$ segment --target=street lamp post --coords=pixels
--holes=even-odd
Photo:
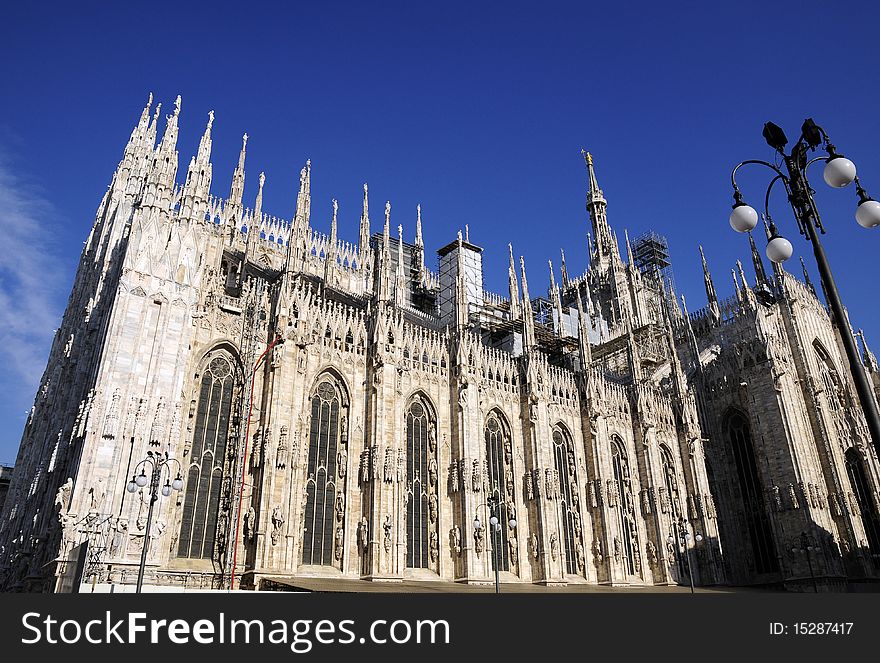
[[[690,585],[690,590],[692,594],[695,592],[693,576],[689,552],[688,547],[688,543],[691,536],[688,526],[688,521],[681,517],[676,521],[672,522],[670,534],[667,539],[668,543],[674,544],[678,554],[681,555],[681,549],[683,548],[684,554]],[[699,531],[694,538],[697,543],[701,542],[703,538]]]
[[[810,119],[803,122],[799,139],[787,155],[784,151],[788,141],[782,129],[770,121],[765,124],[763,134],[768,144],[780,154],[785,166],[785,173],[777,166],[762,160],[746,160],[737,165],[731,173],[734,199],[733,210],[729,217],[730,225],[738,232],[749,232],[757,226],[758,216],[756,210],[745,203],[735,180],[736,171],[743,165],[758,164],[768,167],[775,172],[765,194],[765,214],[770,232],[766,252],[771,262],[780,263],[791,257],[793,250],[791,243],[780,234],[769,214],[769,197],[775,182],[781,181],[786,190],[800,232],[812,245],[825,294],[839,330],[856,390],[876,451],[880,455],[880,415],[853,336],[846,328],[846,314],[819,236],[824,230],[806,173],[808,166],[818,161],[825,161],[823,177],[827,184],[834,188],[843,188],[855,182],[858,203],[855,215],[858,223],[865,228],[880,227],[880,203],[872,199],[862,187],[853,162],[839,154],[823,129]],[[807,160],[807,151],[815,149],[821,145],[827,154]]]
[[[476,509],[477,513],[473,522],[475,532],[481,531],[483,527],[478,515],[479,507],[485,507],[490,512],[489,525],[491,529],[492,542],[495,573],[495,593],[500,594],[500,584],[499,573],[500,569],[499,550],[499,543],[502,524],[499,519],[500,511],[500,499],[496,494],[487,498],[486,503],[479,504]],[[507,523],[511,529],[516,528],[517,522],[512,516]]]
[[[801,552],[805,553],[814,590],[814,593],[818,593],[817,583],[812,563],[811,553],[819,548],[807,533],[803,530],[800,535],[791,540],[792,545],[791,549],[792,553],[796,553]]]
[[[144,540],[137,579],[136,592],[141,594],[150,539],[150,535],[154,504],[158,499],[160,490],[163,497],[171,496],[172,490],[180,491],[183,486],[180,463],[175,459],[170,457],[167,451],[163,453],[148,451],[146,458],[142,460],[135,466],[131,481],[127,484],[127,490],[133,493],[149,484],[149,505]],[[171,462],[177,465],[177,471],[175,478],[171,480]],[[147,466],[150,466],[150,476],[146,474]],[[166,484],[160,486],[164,474]],[[136,473],[140,467],[140,474]]]

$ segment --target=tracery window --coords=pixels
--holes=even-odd
[[[437,533],[438,509],[436,446],[436,419],[428,402],[422,396],[416,396],[406,410],[407,460],[407,566],[411,568],[435,568],[439,553],[439,538]]]
[[[338,380],[327,374],[320,377],[312,393],[306,488],[306,502],[304,510],[302,555],[303,565],[331,565],[341,568],[345,528],[345,477],[347,469],[347,425],[348,403],[344,389]]]
[[[880,517],[871,496],[870,484],[868,480],[860,453],[856,448],[852,447],[845,452],[846,464],[851,486],[858,505],[862,522],[872,556],[875,561],[880,561]]]
[[[578,482],[576,464],[573,448],[568,434],[560,427],[556,427],[553,432],[555,466],[559,476],[560,488],[560,497],[558,501],[558,514],[564,541],[566,571],[570,574],[582,574],[584,567],[584,556],[581,535],[582,529],[579,500],[577,489]]]
[[[224,353],[212,357],[202,373],[191,450],[178,546],[178,556],[188,558],[211,558],[225,546],[227,515],[225,511],[220,519],[221,525],[218,532],[218,513],[221,509],[221,493],[224,475],[229,473],[226,455],[229,431],[230,415],[236,380],[236,371],[232,358]]]
[[[814,349],[818,357],[819,361],[820,374],[830,408],[835,414],[841,414],[847,405],[846,400],[846,392],[844,391],[843,384],[835,367],[833,362],[824,347],[816,340],[813,344]]]
[[[487,453],[489,495],[499,497],[499,506],[496,513],[501,524],[500,532],[493,532],[490,526],[487,530],[489,541],[493,548],[491,558],[494,571],[496,557],[493,546],[498,545],[498,571],[510,571],[512,561],[511,548],[515,549],[515,539],[509,531],[509,521],[515,516],[511,437],[508,426],[498,413],[493,411],[489,415],[485,429],[486,455]]]
[[[631,575],[636,575],[636,564],[635,557],[637,553],[635,544],[637,537],[634,503],[632,494],[630,468],[622,441],[615,436],[612,440],[612,461],[615,484],[618,492],[617,498],[619,507],[618,532],[615,538],[613,554],[615,558],[622,557],[621,561],[626,572]]]
[[[733,455],[740,492],[742,496],[744,519],[749,535],[757,573],[765,573],[778,571],[778,564],[771,526],[765,505],[762,487],[758,473],[749,425],[744,415],[737,411],[732,411],[727,418],[725,427]]]

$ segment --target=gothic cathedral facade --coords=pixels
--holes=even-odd
[[[482,249],[464,232],[437,252],[437,271],[428,267],[418,209],[413,244],[391,232],[391,204],[385,203],[382,233],[371,234],[366,184],[357,245],[337,239],[337,204],[333,200],[329,235],[312,228],[311,163],[302,168],[294,218],[282,220],[262,211],[264,175],[252,210],[243,205],[247,134],[226,200],[210,194],[212,115],[182,184],[177,182],[179,96],[157,143],[160,110],[151,97],[124,150],[83,249],[71,295],[26,425],[0,524],[0,588],[9,591],[54,591],[68,572],[73,548],[88,541],[87,576],[100,583],[133,583],[146,545],[146,583],[163,587],[267,589],[312,577],[391,582],[409,579],[484,584],[494,580],[551,585],[759,584],[802,591],[815,585],[831,589],[880,578],[880,470],[838,341],[850,321],[834,322],[811,285],[776,266],[768,275],[752,239],[753,284],[740,264],[733,274],[737,295],[720,302],[703,256],[708,306],[690,314],[658,270],[636,259],[628,236],[623,260],[590,155],[587,159],[590,267],[581,276],[568,276],[563,253],[559,285],[551,263],[548,295],[531,298],[524,262],[510,257],[506,295],[484,290]],[[151,486],[132,481],[162,461],[151,511]],[[864,367],[878,390],[880,371],[862,336]]]

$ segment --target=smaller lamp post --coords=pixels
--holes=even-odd
[[[791,541],[791,552],[795,554],[800,553],[805,553],[813,587],[815,593],[818,593],[817,583],[813,568],[811,553],[819,548],[806,531],[802,531],[798,537],[794,537]]]
[[[150,535],[154,504],[158,499],[160,491],[163,497],[171,496],[172,490],[178,491],[182,490],[183,484],[180,463],[166,452],[162,453],[148,450],[146,458],[142,460],[135,466],[131,481],[127,484],[127,489],[131,494],[149,485],[149,505],[144,540],[137,579],[136,592],[141,594],[150,539]],[[175,478],[171,480],[171,462],[177,465],[177,471]],[[149,477],[146,472],[148,465],[150,469]],[[164,475],[165,481],[164,485],[160,485]],[[136,473],[140,467],[140,474]]]
[[[498,516],[500,509],[500,499],[497,494],[487,498],[486,503],[479,504],[476,509],[477,513],[473,522],[475,532],[479,532],[483,529],[483,525],[479,518],[478,514],[480,507],[485,507],[490,512],[489,523],[491,530],[495,575],[495,593],[499,595],[500,591],[499,568],[500,570],[499,549],[500,534],[502,526]],[[511,529],[515,529],[517,524],[516,520],[511,517],[508,522]]]
[[[690,585],[690,590],[692,594],[695,592],[692,569],[688,547],[688,543],[691,537],[687,520],[682,517],[672,523],[670,534],[667,539],[667,543],[674,544],[677,552],[680,556],[683,547],[684,554]],[[698,543],[704,539],[698,531],[693,539]]]

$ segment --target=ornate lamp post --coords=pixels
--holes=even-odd
[[[688,543],[691,537],[688,525],[688,521],[681,516],[677,521],[672,522],[670,534],[667,539],[667,542],[675,545],[675,549],[678,555],[682,555],[682,548],[686,564],[690,585],[690,590],[692,594],[695,592],[692,569],[688,547]],[[694,538],[697,543],[701,542],[703,538],[699,531]]]
[[[791,552],[795,554],[800,553],[805,553],[815,594],[818,593],[817,583],[812,564],[812,557],[811,553],[819,549],[818,545],[807,532],[803,531],[798,537],[794,537],[791,541]]]
[[[779,153],[785,167],[785,173],[777,165],[761,160],[746,160],[737,165],[731,173],[734,201],[733,209],[729,219],[731,227],[738,232],[749,232],[757,225],[758,215],[755,209],[745,203],[735,180],[737,169],[746,164],[759,164],[769,168],[775,173],[766,191],[764,210],[770,233],[766,251],[768,258],[778,264],[791,257],[793,250],[791,243],[780,234],[769,213],[769,197],[774,184],[782,181],[801,233],[811,242],[825,293],[839,331],[850,366],[850,370],[876,451],[880,454],[880,418],[875,400],[852,335],[845,327],[847,318],[817,231],[825,233],[813,196],[814,192],[807,179],[807,167],[818,161],[825,162],[823,176],[826,183],[833,188],[843,188],[854,182],[858,201],[855,218],[864,229],[880,226],[880,203],[872,199],[861,186],[853,162],[839,154],[824,130],[811,119],[806,119],[801,128],[801,134],[788,155],[784,150],[788,141],[782,129],[770,121],[765,124],[763,134],[768,144]],[[806,151],[815,149],[821,145],[827,154],[808,159]]]
[[[495,593],[500,594],[499,571],[500,566],[499,553],[499,542],[502,525],[498,518],[500,503],[500,499],[497,494],[487,498],[486,503],[479,504],[476,508],[477,514],[473,522],[475,533],[482,532],[483,526],[478,515],[480,507],[484,507],[490,512],[489,523],[491,529],[492,543],[494,560],[495,576]],[[517,524],[515,518],[510,518],[508,524],[511,529],[515,529]]]
[[[147,458],[143,459],[135,466],[132,478],[127,486],[127,490],[133,493],[149,484],[149,506],[146,527],[137,580],[136,592],[141,594],[146,561],[149,547],[151,526],[154,504],[158,499],[160,490],[163,497],[171,496],[172,490],[180,491],[183,486],[180,462],[170,457],[167,451],[163,453],[148,451]],[[175,478],[171,480],[171,462],[177,465],[177,471]],[[149,477],[146,472],[148,465],[150,469]],[[160,486],[164,475],[165,481],[164,485]],[[140,474],[136,473],[140,467]]]

